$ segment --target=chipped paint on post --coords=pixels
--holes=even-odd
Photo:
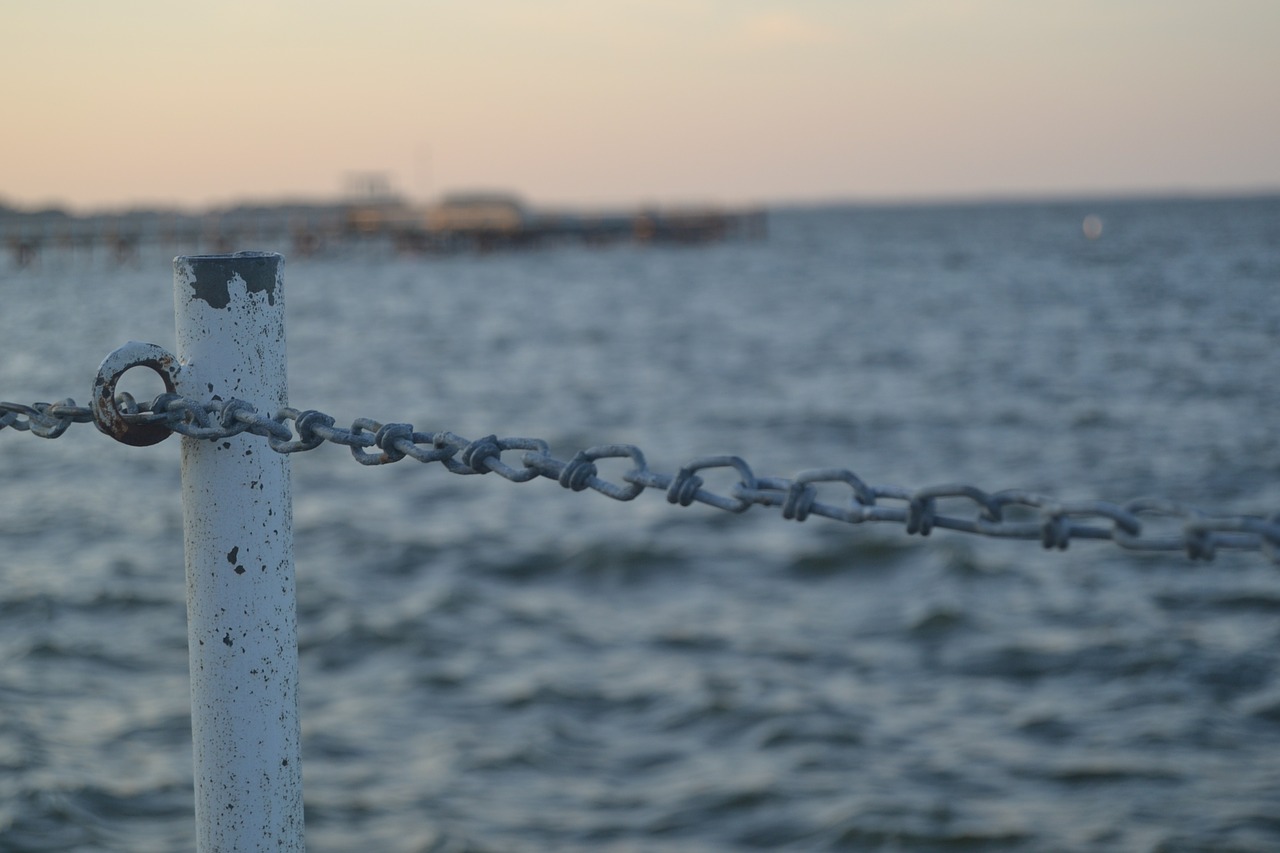
[[[198,851],[303,851],[303,817],[299,734],[297,638],[288,457],[267,450],[259,440],[240,435],[216,441],[182,438],[182,484],[187,582]],[[234,255],[178,257],[174,262],[178,355],[178,393],[196,399],[240,399],[271,415],[288,402],[281,255],[242,252]]]

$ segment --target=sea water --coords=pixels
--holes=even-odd
[[[626,504],[541,479],[521,485],[410,462],[365,469],[339,447],[293,456],[306,830],[310,851],[1129,850],[1274,850],[1280,847],[1280,569],[1258,553],[1223,553],[1211,564],[1077,540],[1064,552],[945,531],[910,538],[898,525],[784,520],[776,509],[681,508],[650,492]],[[286,260],[291,403],[335,416],[413,423],[420,432],[542,437],[561,460],[596,443],[633,442],[666,474],[701,454],[739,454],[760,477],[839,466],[878,486],[953,483],[1034,490],[1066,500],[1162,497],[1224,514],[1280,511],[1280,198],[819,207],[770,211],[768,238],[691,247],[562,245],[508,253],[407,258],[370,245]],[[81,424],[56,441],[0,431],[0,851],[189,851],[194,838],[178,444],[125,448]],[[0,265],[0,399],[87,402],[98,361],[130,338],[174,347],[169,258],[150,248],[127,268],[82,255],[47,253],[33,269]],[[734,476],[707,472],[708,488],[728,492]],[[602,475],[618,481],[627,463],[601,462]]]

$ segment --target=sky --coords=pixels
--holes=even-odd
[[[469,190],[511,190],[536,203],[581,206],[1187,193],[1280,191],[1280,0],[421,0],[223,0],[214,4],[147,0],[0,0],[0,202],[28,206],[59,204],[81,212],[149,205],[197,207],[235,202],[335,198],[356,174],[383,174],[412,201]]]

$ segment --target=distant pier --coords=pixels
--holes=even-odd
[[[610,212],[538,210],[527,208],[514,197],[500,194],[468,194],[447,197],[432,206],[414,207],[397,200],[368,200],[328,205],[246,206],[202,214],[142,210],[110,215],[72,216],[60,211],[24,212],[0,208],[0,241],[13,268],[37,267],[45,255],[81,257],[120,266],[138,264],[142,250],[156,248],[178,254],[221,253],[248,248],[271,248],[299,258],[354,247],[380,247],[393,254],[416,255],[503,251],[573,243],[595,246],[619,243],[697,245],[729,240],[759,240],[767,236],[767,213],[762,209],[676,208]]]

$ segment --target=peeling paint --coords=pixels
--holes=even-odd
[[[268,530],[266,518],[288,519],[290,495],[287,458],[250,448],[248,436],[233,436],[216,442],[182,439],[184,537],[186,541],[198,852],[229,850],[302,851],[302,796],[297,689],[297,626],[291,531],[284,524]],[[282,259],[275,255],[181,257],[174,262],[178,352],[183,368],[177,392],[201,399],[243,399],[264,412],[287,404],[283,326],[284,294],[278,275]]]
[[[281,257],[273,253],[242,252],[235,255],[194,257],[188,259],[192,264],[193,279],[189,282],[194,298],[203,300],[214,309],[225,310],[231,302],[229,283],[237,276],[244,282],[248,293],[265,292],[270,305],[275,305],[277,276]]]

